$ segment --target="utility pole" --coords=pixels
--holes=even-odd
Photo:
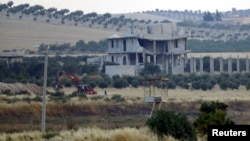
[[[47,74],[48,58],[48,47],[46,44],[45,49],[45,55],[44,70],[44,76],[43,91],[43,96],[42,111],[42,115],[41,126],[41,130],[42,134],[45,134],[45,126],[46,122],[45,124],[46,118],[46,96],[47,80]]]

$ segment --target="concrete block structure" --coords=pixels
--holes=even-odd
[[[0,52],[0,60],[4,60],[5,61],[9,64],[9,63],[18,62],[22,62],[25,55],[25,50],[23,49],[19,50],[10,50],[2,52]]]
[[[206,56],[201,57],[193,56],[189,56],[188,59],[190,63],[190,70],[185,73],[191,73],[198,74],[202,75],[202,74],[206,73],[211,75],[215,75],[225,73],[229,73],[227,74],[231,75],[235,73],[249,73],[249,64],[250,66],[249,60],[249,56],[239,58],[241,57],[238,55],[235,57],[229,56],[225,58],[222,57],[218,57],[214,58],[213,56],[209,56],[209,63],[206,65],[209,65],[209,71],[208,69],[205,73],[204,70],[203,71],[204,64],[203,60]],[[199,60],[199,73],[196,69],[196,59]],[[243,66],[242,62],[243,61],[245,61],[245,68],[240,66]],[[217,65],[215,63],[216,60],[218,60]],[[224,67],[225,63],[227,65],[225,69]],[[240,61],[241,59],[242,61]],[[236,63],[233,63],[234,62]]]
[[[187,37],[183,35],[177,35],[174,29],[176,25],[172,24],[165,24],[143,25],[132,25],[128,31],[128,32],[121,36],[113,35],[107,38],[108,44],[107,56],[105,61],[115,63],[119,65],[113,66],[106,66],[106,72],[109,76],[118,75],[127,75],[136,76],[140,70],[144,68],[145,64],[150,63],[156,65],[158,65],[161,70],[167,74],[169,73],[174,74],[184,74],[184,69],[186,56],[188,52],[190,52],[187,48]],[[130,69],[134,68],[134,71],[121,71],[121,67],[123,69],[129,68]]]

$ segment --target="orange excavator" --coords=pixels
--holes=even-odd
[[[60,79],[61,77],[65,77],[70,79],[72,80],[74,84],[77,89],[77,92],[81,93],[92,94],[97,94],[97,92],[92,88],[86,85],[80,85],[79,82],[78,76],[77,78],[75,75],[62,71],[59,71],[58,73],[57,71],[56,79],[53,85],[53,88],[57,91],[58,91],[63,88],[62,84],[60,83]]]

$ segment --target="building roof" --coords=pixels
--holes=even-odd
[[[0,52],[0,58],[4,58],[13,57],[24,57],[25,53],[25,51],[20,51],[16,52]]]
[[[166,35],[156,35],[150,34],[147,34],[137,37],[141,39],[154,40],[159,40],[157,41],[162,40],[169,40],[184,39],[188,37],[184,36],[177,36],[179,37],[175,36],[173,37]]]
[[[176,29],[176,23],[162,23],[158,24],[140,25],[131,25],[128,29],[124,34],[119,36],[115,34],[109,37],[108,39],[124,39],[131,38],[142,39],[158,41],[163,41],[181,39],[186,39],[187,37],[187,35],[183,32],[177,32]]]
[[[132,38],[137,38],[137,36],[132,34],[125,34],[121,36],[117,35],[118,34],[114,34],[107,38],[108,40],[113,39],[119,39]]]
[[[116,38],[120,38],[122,37],[116,34],[114,34],[109,37],[107,38],[113,38],[111,39]]]
[[[139,35],[131,34],[127,34],[120,36],[116,34],[111,35],[108,39],[107,37],[108,40],[115,39],[120,39],[135,38],[139,39],[154,40],[159,40],[157,41],[161,40],[164,41],[166,40],[170,40],[183,39],[187,38],[187,36],[180,36],[170,37],[172,36],[162,34],[162,35],[147,34]]]

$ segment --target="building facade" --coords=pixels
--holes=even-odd
[[[25,55],[25,50],[23,49],[19,50],[13,50],[9,51],[8,49],[8,51],[0,52],[0,60],[4,60],[5,61],[9,64],[9,63],[18,62],[22,62]]]
[[[167,74],[184,74],[185,59],[188,52],[191,52],[187,48],[187,36],[182,36],[176,35],[173,24],[157,24],[155,25],[131,26],[127,33],[121,36],[113,35],[107,38],[108,44],[107,56],[105,56],[105,61],[114,63],[119,65],[106,66],[105,71],[109,76],[118,75],[126,75],[135,76],[144,68],[145,64],[150,63],[159,66],[161,70]]]

